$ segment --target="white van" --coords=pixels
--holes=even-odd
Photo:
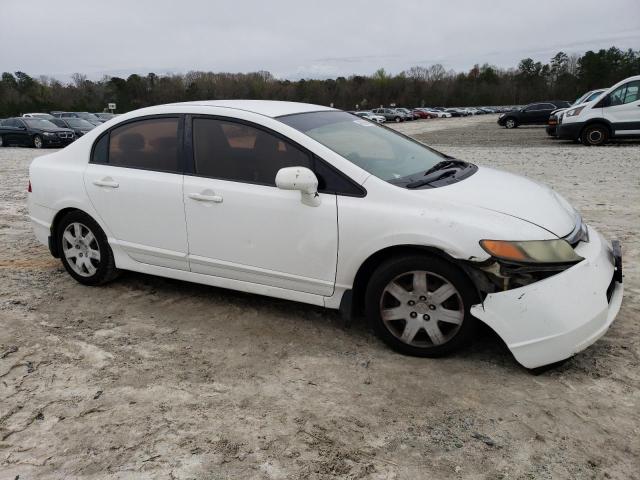
[[[599,146],[605,144],[610,138],[640,138],[640,76],[632,76],[618,83],[604,92],[593,101],[567,109],[560,118],[557,130],[557,136],[561,139],[581,140],[584,145],[591,146]]]

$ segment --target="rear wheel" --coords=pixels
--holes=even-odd
[[[391,259],[379,266],[372,276],[366,291],[365,300],[365,311],[367,318],[371,321],[378,336],[393,349],[404,354],[425,357],[436,357],[445,355],[456,350],[469,342],[473,336],[478,321],[469,314],[470,305],[477,303],[477,296],[473,285],[464,273],[453,265],[439,258],[425,256],[409,255]]]
[[[36,149],[40,149],[43,148],[43,141],[40,135],[35,135],[33,138],[33,145]]]
[[[88,215],[79,211],[73,211],[64,216],[58,225],[56,235],[62,262],[68,273],[77,281],[85,285],[100,285],[113,279],[117,274],[113,254],[107,240],[106,236],[98,224]]]
[[[512,129],[517,127],[518,126],[517,121],[513,118],[507,118],[505,121],[505,127],[508,129]]]
[[[599,146],[603,145],[608,141],[609,133],[607,128],[603,125],[591,125],[586,127],[583,131],[581,135],[581,140],[584,145],[589,146]]]

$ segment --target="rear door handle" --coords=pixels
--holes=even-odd
[[[194,200],[198,201],[218,203],[222,203],[223,201],[223,197],[219,195],[211,194],[212,195],[197,193],[190,193],[192,194],[188,194],[188,197]]]
[[[117,188],[119,187],[119,184],[109,177],[100,180],[96,180],[92,182],[95,185],[100,187]]]

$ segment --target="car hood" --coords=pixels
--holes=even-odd
[[[424,190],[445,200],[457,203],[478,207],[508,215],[534,224],[546,230],[559,237],[563,237],[571,233],[577,221],[578,213],[564,198],[546,186],[521,176],[503,171],[486,167],[479,167],[476,173],[456,183],[442,187]]]

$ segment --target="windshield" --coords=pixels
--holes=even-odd
[[[98,119],[94,114],[86,112],[77,112],[77,115],[81,118],[86,120],[93,121],[98,120]]]
[[[298,114],[277,117],[280,121],[302,132],[377,177],[387,181],[410,176],[429,169],[446,157],[413,140],[390,129],[369,121],[360,119],[346,112],[327,111]]]
[[[37,118],[24,118],[22,119],[30,128],[45,129],[55,129],[60,128],[48,120]]]
[[[95,127],[93,124],[83,119],[79,118],[67,118],[69,119],[65,119],[65,120],[70,127],[84,129],[91,129]]]

